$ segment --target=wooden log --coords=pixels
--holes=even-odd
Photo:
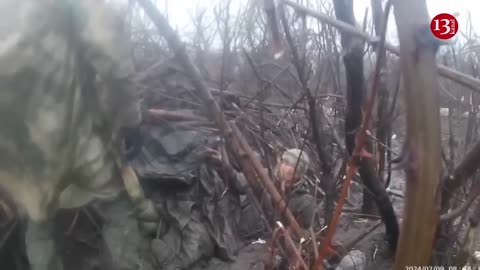
[[[397,25],[400,44],[400,60],[405,86],[405,100],[407,115],[407,147],[408,157],[406,173],[407,177],[406,202],[399,242],[395,259],[394,270],[404,269],[409,266],[425,266],[429,264],[439,216],[439,182],[442,171],[440,118],[439,111],[439,85],[437,79],[437,67],[435,58],[436,50],[419,40],[418,35],[429,27],[429,18],[425,0],[394,0],[394,12]]]

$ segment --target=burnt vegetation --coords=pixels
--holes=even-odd
[[[373,0],[363,17],[354,17],[354,0],[283,0],[245,1],[223,0],[211,7],[194,9],[188,30],[176,29],[169,23],[168,0],[156,6],[149,0],[130,1],[124,9],[138,72],[135,79],[143,98],[147,123],[155,124],[156,118],[148,115],[148,110],[194,110],[198,117],[184,121],[185,128],[213,130],[220,135],[230,164],[245,175],[251,191],[248,196],[257,206],[265,191],[269,193],[280,209],[285,209],[286,203],[275,186],[275,162],[286,148],[299,148],[308,153],[313,162],[305,180],[318,205],[313,234],[303,232],[287,208],[279,224],[266,209],[259,209],[268,229],[260,234],[270,243],[272,259],[278,253],[299,269],[324,269],[339,262],[353,248],[365,252],[370,269],[404,269],[404,265],[474,265],[480,210],[478,174],[480,163],[480,143],[478,132],[480,97],[479,62],[480,45],[471,24],[461,26],[455,43],[441,46],[438,50],[420,48],[415,36],[429,21],[425,1]],[[399,42],[391,42],[391,23],[404,20],[406,16],[416,19],[395,29]],[[297,237],[308,239],[301,244],[294,242]],[[9,252],[0,252],[0,258],[12,256]],[[0,238],[0,244],[8,241]]]
[[[321,269],[323,258],[335,263],[351,249],[361,246],[374,264],[376,251],[368,253],[368,245],[376,245],[375,233],[385,235],[386,262],[396,254],[395,267],[399,269],[404,265],[466,265],[473,253],[471,241],[478,224],[477,210],[479,190],[476,177],[479,164],[478,119],[480,82],[475,79],[478,75],[478,45],[471,25],[461,26],[457,42],[441,47],[439,51],[421,48],[414,36],[430,22],[424,2],[372,0],[363,17],[356,18],[352,0],[272,1],[223,1],[211,8],[198,8],[192,13],[189,31],[173,31],[165,16],[147,0],[129,7],[128,14],[139,73],[137,82],[143,86],[146,108],[189,108],[207,116],[213,123],[209,125],[197,124],[199,128],[217,128],[224,138],[231,162],[246,175],[258,200],[264,190],[268,192],[282,205],[282,199],[273,185],[275,160],[284,148],[301,147],[313,157],[313,165],[306,178],[319,206],[315,221],[316,249],[291,247],[296,250],[290,258],[299,268]],[[389,22],[402,20],[410,8],[415,15],[416,21],[398,28],[399,42],[392,46],[386,30]],[[374,220],[381,219],[385,229],[368,229],[353,225],[358,218],[366,218],[368,224],[378,227]],[[362,237],[334,237],[336,232],[354,230]],[[269,220],[274,237],[290,237],[288,232],[278,233],[274,220]],[[284,222],[296,229],[291,214],[286,213]],[[253,149],[260,154],[261,160],[252,154]],[[333,246],[337,253],[324,252]],[[421,239],[425,240],[424,244],[416,245]],[[419,53],[412,59],[415,49]]]

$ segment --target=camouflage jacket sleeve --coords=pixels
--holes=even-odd
[[[289,208],[294,216],[296,217],[297,221],[302,228],[306,229],[310,228],[313,224],[313,218],[314,220],[316,206],[314,197],[309,194],[305,193],[299,193],[297,194],[292,194],[291,198],[289,199],[288,204]]]
[[[139,101],[133,83],[134,67],[129,44],[129,40],[122,21],[119,15],[114,12],[103,0],[84,0],[75,2],[80,6],[80,39],[84,46],[84,56],[87,62],[91,64],[105,87],[107,92],[105,100],[107,100],[106,109],[121,119],[123,126],[134,126],[140,123],[140,114]]]

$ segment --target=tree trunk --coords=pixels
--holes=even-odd
[[[378,101],[376,118],[377,118],[376,136],[378,141],[377,147],[378,159],[378,177],[381,182],[384,183],[384,178],[386,154],[386,150],[384,146],[387,145],[387,137],[391,128],[391,123],[390,119],[387,119],[387,110],[389,102],[389,93],[385,83],[386,63],[386,51],[379,51],[376,59],[381,59],[380,66],[380,74],[378,90]],[[378,37],[383,35],[385,23],[385,13],[382,7],[382,0],[371,0],[372,12],[373,20],[375,28],[375,32]]]
[[[355,139],[356,133],[359,129],[362,122],[362,113],[363,101],[365,90],[365,84],[363,64],[363,42],[355,38],[348,34],[342,33],[341,39],[342,47],[346,51],[343,59],[346,71],[347,93],[347,105],[345,123],[345,138],[347,150],[351,156],[355,146]],[[386,228],[386,232],[389,242],[391,251],[395,251],[399,232],[398,227],[398,223],[391,202],[383,185],[378,179],[378,175],[375,169],[375,164],[373,160],[369,158],[363,158],[359,165],[359,172],[363,182],[368,191],[364,191],[364,204],[363,210],[366,212],[373,212],[371,205],[375,204],[380,211],[381,216]],[[353,11],[353,0],[334,0],[335,13],[338,19],[355,26],[355,21]],[[367,149],[371,150],[371,142],[368,143]]]
[[[395,260],[394,269],[404,269],[408,266],[424,266],[429,264],[439,216],[439,201],[440,197],[439,182],[442,170],[441,157],[441,149],[438,82],[437,77],[437,69],[435,57],[436,51],[433,38],[427,41],[418,39],[423,32],[423,38],[429,29],[429,17],[425,0],[395,0],[394,9],[400,44],[400,59],[405,88],[405,100],[407,115],[407,145],[408,160],[406,173],[407,179],[405,209],[401,235]]]

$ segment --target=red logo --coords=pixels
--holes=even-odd
[[[437,38],[445,40],[450,39],[454,37],[458,31],[458,22],[456,18],[452,15],[447,13],[443,13],[436,15],[431,21],[430,26],[432,34]]]

